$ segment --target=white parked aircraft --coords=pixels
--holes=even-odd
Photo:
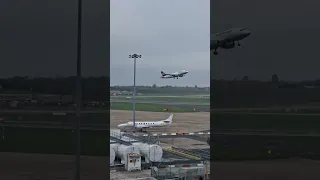
[[[168,73],[164,73],[162,70],[161,73],[162,74],[161,78],[175,78],[173,79],[177,78],[178,79],[180,77],[186,76],[185,75],[189,72],[185,70],[180,71],[182,72]]]
[[[162,127],[167,126],[172,124],[172,122],[173,114],[171,114],[168,119],[164,120],[156,121],[151,121],[139,122],[135,122],[135,127],[142,130],[148,128],[158,127]],[[120,128],[133,127],[133,122],[127,122],[129,123],[119,124],[118,127]]]

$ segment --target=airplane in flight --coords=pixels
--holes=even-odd
[[[250,35],[251,33],[248,29],[244,28],[234,28],[232,29],[226,30],[226,31],[211,35],[210,44],[210,51],[214,50],[214,55],[218,55],[217,49],[219,48],[226,49],[230,49],[235,47],[235,42],[237,42],[237,45],[240,46],[240,45],[239,41],[242,40]]]
[[[171,114],[168,119],[157,121],[151,121],[139,122],[135,122],[135,126],[136,128],[141,130],[142,132],[143,130],[144,129],[156,127],[163,127],[171,125],[172,123],[173,114]],[[119,123],[118,128],[124,128],[133,127],[133,122],[129,122],[127,123],[120,124]]]
[[[185,70],[180,71],[182,72],[168,73],[163,73],[165,72],[161,71],[162,76],[159,78],[175,78],[173,79],[177,78],[178,79],[180,77],[186,76],[185,75],[189,72]]]

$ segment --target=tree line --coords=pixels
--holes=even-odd
[[[311,81],[291,82],[280,81],[278,77],[273,76],[273,80],[264,82],[251,80],[248,78],[241,80],[211,80],[211,87],[210,91],[211,97],[211,105],[214,107],[228,107],[261,106],[288,104],[315,103],[320,102],[320,80]],[[17,77],[0,79],[0,93],[43,94],[75,95],[76,91],[76,77],[40,78]],[[84,100],[97,101],[101,100],[105,101],[109,100],[110,82],[109,77],[84,77],[82,80],[82,96]],[[142,86],[137,88],[138,92],[145,93],[162,93],[179,94],[183,93],[187,94],[198,93],[209,93],[208,89],[191,87],[190,88],[166,86],[157,88],[148,86],[144,87]],[[113,89],[119,88],[123,90],[132,91],[132,86],[122,87],[115,87],[114,85]]]
[[[47,78],[40,78],[18,77],[12,77],[14,78],[0,79],[0,85],[1,87],[0,92],[2,93],[39,94],[48,94],[69,95],[75,95],[76,91],[76,77],[69,77]],[[109,92],[110,88],[109,85],[110,81],[109,77],[86,77],[82,79],[82,98],[85,100],[101,100],[105,101],[109,100]]]

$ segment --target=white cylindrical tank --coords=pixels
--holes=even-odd
[[[110,147],[114,150],[117,157],[121,158],[121,163],[125,163],[127,159],[127,155],[131,153],[138,154],[140,154],[140,152],[138,148],[132,145],[133,146],[128,146],[121,144],[111,144]]]
[[[144,155],[149,160],[153,162],[160,162],[163,155],[163,151],[161,147],[158,145],[154,144],[138,143],[133,143],[133,145],[137,146],[139,149],[140,153]]]
[[[115,158],[116,154],[115,156],[115,152],[110,146],[110,165],[114,162]]]

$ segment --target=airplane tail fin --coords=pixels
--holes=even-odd
[[[173,115],[174,114],[171,114],[168,119],[162,121],[165,122],[167,124],[171,124],[172,123]]]
[[[166,75],[162,70],[161,72],[162,76],[165,76]]]

